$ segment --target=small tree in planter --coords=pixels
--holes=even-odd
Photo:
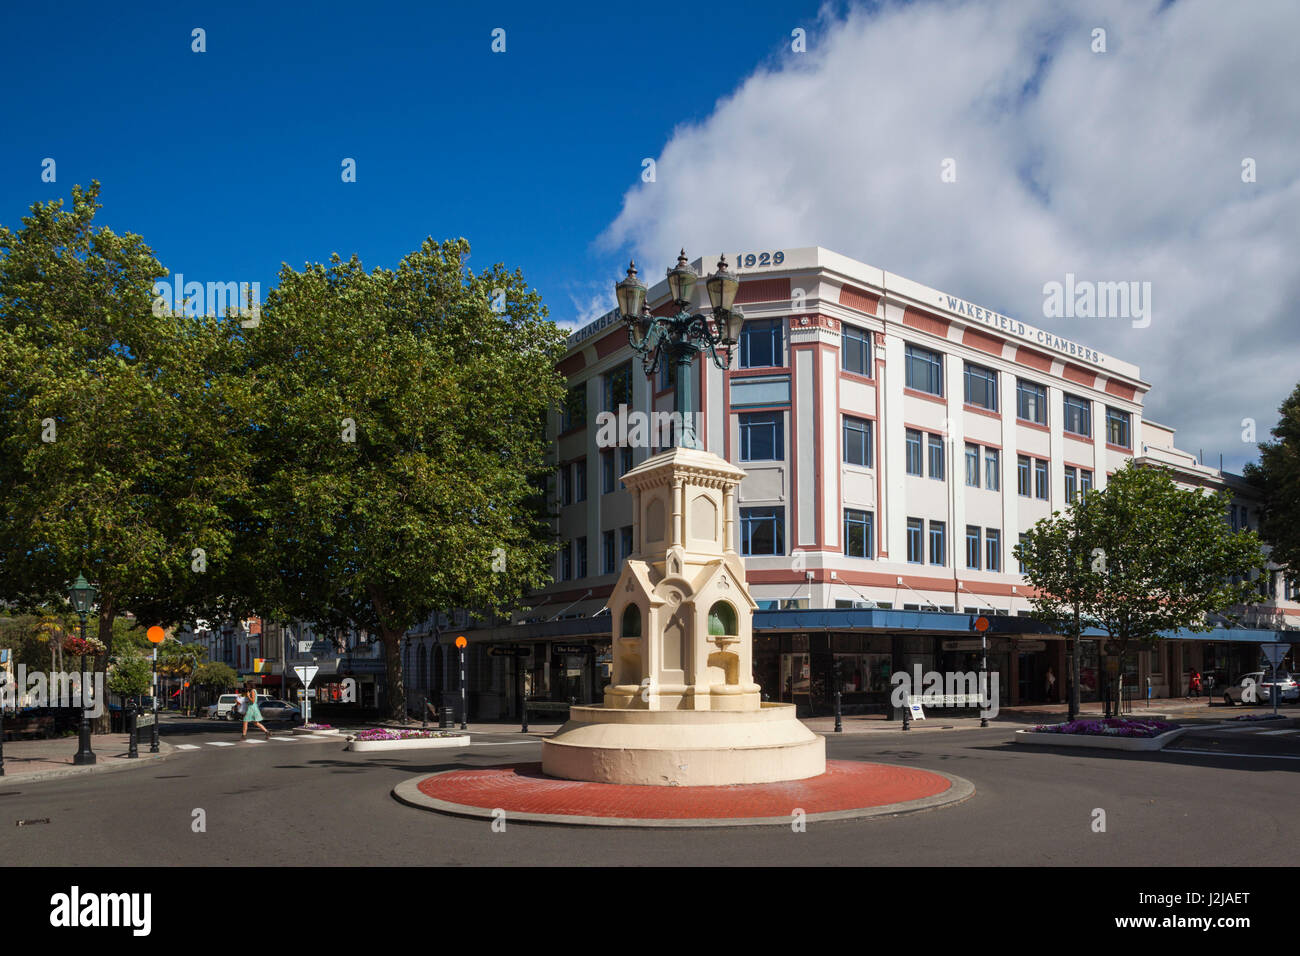
[[[1230,495],[1178,488],[1166,470],[1128,464],[1111,476],[1105,488],[1088,492],[1083,502],[1037,522],[1014,551],[1030,584],[1040,592],[1032,600],[1035,616],[1076,635],[1089,625],[1107,633],[1122,659],[1131,645],[1152,646],[1164,632],[1183,630],[1203,632],[1213,628],[1206,617],[1260,599],[1249,577],[1268,564],[1257,535],[1249,531],[1233,532],[1226,519]],[[1071,674],[1075,689],[1078,685],[1078,672]]]

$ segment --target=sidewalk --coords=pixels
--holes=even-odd
[[[79,742],[76,736],[48,739],[8,741],[3,743],[4,775],[0,780],[12,782],[26,782],[81,774],[111,772],[151,766],[176,752],[172,745],[160,739],[160,753],[149,754],[150,738],[142,735],[138,747],[139,757],[133,760],[127,756],[129,745],[127,733],[91,736],[91,746],[97,757],[96,764],[81,766],[72,763],[73,756],[78,750]]]

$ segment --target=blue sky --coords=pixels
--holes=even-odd
[[[6,5],[0,13],[0,56],[9,83],[0,103],[0,222],[13,227],[34,200],[68,196],[73,183],[103,182],[101,223],[143,234],[165,266],[192,281],[272,283],[282,260],[294,266],[356,252],[368,266],[391,266],[426,238],[468,237],[477,268],[502,260],[542,292],[554,320],[577,323],[605,312],[630,252],[657,279],[683,243],[691,255],[821,245],[1136,364],[1149,384],[1145,416],[1178,429],[1177,444],[1235,470],[1255,456],[1300,373],[1300,261],[1295,254],[1295,223],[1300,220],[1299,6],[1292,0],[1259,0],[1227,7],[1216,0],[1092,0],[1076,4],[998,0],[823,5],[796,1],[718,5],[357,3]],[[1150,283],[1150,321],[1045,317],[1045,288],[1070,276],[1089,282]],[[344,157],[357,160],[357,183],[340,181]],[[206,29],[207,53],[191,52],[193,27]],[[57,160],[57,183],[41,182],[43,158]],[[645,157],[657,160],[656,182],[640,181]],[[506,53],[491,52],[493,29],[506,30]],[[794,29],[807,30],[806,52],[790,49]]]
[[[522,270],[560,321],[573,316],[572,289],[599,279],[611,288],[620,275],[614,250],[594,253],[591,243],[620,210],[622,195],[640,177],[642,158],[657,156],[677,123],[699,122],[745,74],[776,51],[815,3],[696,5],[671,17],[655,5],[379,3],[6,5],[0,21],[0,56],[13,87],[3,99],[3,148],[0,152],[0,222],[14,227],[33,201],[69,196],[72,184],[101,180],[102,224],[143,234],[165,266],[198,281],[272,281],[282,260],[294,266],[356,252],[368,266],[391,266],[428,236],[469,238],[477,268],[498,260]],[[357,182],[340,181],[344,156],[357,160]],[[57,182],[39,179],[44,157],[57,160]],[[207,53],[191,51],[194,27],[206,29]],[[506,29],[506,53],[491,52],[491,31]]]

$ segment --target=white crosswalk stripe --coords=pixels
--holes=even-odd
[[[299,738],[288,736],[275,736],[270,739],[277,741],[287,742],[291,742]]]
[[[200,749],[199,745],[189,744],[177,744],[175,749],[186,750],[195,750]]]
[[[233,746],[237,745],[233,742],[221,741],[209,741],[208,744],[212,746],[225,747]]]
[[[1292,735],[1297,732],[1289,729],[1277,730],[1263,731],[1261,735]]]

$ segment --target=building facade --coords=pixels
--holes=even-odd
[[[755,617],[755,677],[774,700],[825,700],[830,667],[837,659],[846,674],[846,700],[865,709],[883,707],[889,674],[899,667],[950,668],[970,663],[972,640],[952,634],[972,615],[1021,618],[1031,606],[1013,550],[1024,531],[1089,488],[1099,488],[1130,459],[1172,467],[1187,484],[1233,490],[1233,520],[1258,527],[1248,487],[1240,479],[1204,467],[1173,446],[1173,430],[1142,418],[1148,385],[1133,364],[1010,317],[818,247],[739,254],[734,261],[746,323],[730,368],[723,372],[697,357],[692,369],[701,412],[695,427],[704,447],[745,470],[735,517],[751,590],[763,611]],[[619,480],[626,471],[670,444],[676,368],[647,373],[612,313],[574,332],[560,367],[570,383],[568,401],[554,420],[556,532],[560,540],[552,586],[536,595],[533,609],[507,628],[482,629],[471,640],[528,644],[533,654],[518,665],[533,697],[596,700],[607,673],[609,627],[605,603],[623,560],[635,551],[631,499]],[[1063,640],[1007,621],[991,642],[989,668],[999,670],[1004,703],[1063,697],[1065,662]],[[1127,663],[1129,681],[1156,696],[1184,693],[1186,668],[1219,666],[1209,642],[1172,641]],[[1300,625],[1298,595],[1275,568],[1257,623],[1274,630]],[[1085,641],[1084,697],[1095,696],[1099,648]],[[647,302],[656,315],[674,312],[663,280],[648,291]],[[567,621],[583,621],[581,641],[562,632],[545,644],[532,638]],[[833,634],[821,611],[874,612],[836,617],[857,622]],[[694,311],[708,311],[701,281]],[[703,276],[712,265],[699,259],[692,266]]]

